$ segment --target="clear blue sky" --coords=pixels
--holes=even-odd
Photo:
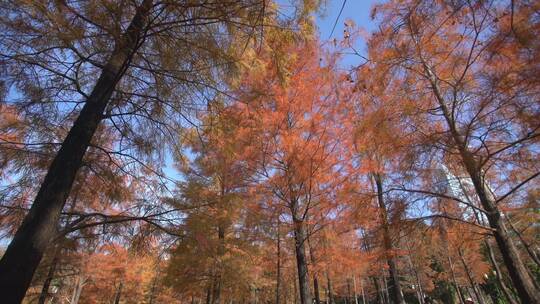
[[[339,40],[343,38],[344,22],[346,20],[351,20],[355,22],[357,27],[362,28],[368,32],[375,30],[375,23],[371,20],[370,15],[372,5],[384,2],[383,0],[327,0],[326,6],[323,9],[322,15],[316,17],[316,23],[318,27],[321,41],[326,41],[335,38]],[[355,47],[358,51],[363,53],[365,50],[365,41],[358,40]],[[357,58],[344,58],[343,66],[348,66],[358,62]],[[343,5],[345,3],[341,16],[339,13]],[[333,32],[331,31],[335,23],[336,26]]]
[[[346,0],[344,8],[335,28],[332,38],[341,38],[343,34],[344,22],[347,19],[352,19],[359,27],[363,27],[368,31],[374,30],[374,24],[369,16],[371,11],[371,8],[374,4],[384,2],[380,0]],[[327,3],[322,14],[325,16],[318,16],[316,20],[321,36],[321,40],[327,40],[330,36],[331,31],[335,21],[344,2],[344,0],[327,0]]]

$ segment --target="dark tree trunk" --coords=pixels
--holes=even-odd
[[[538,267],[540,267],[540,259],[534,250],[535,249],[532,249],[530,244],[524,239],[522,234],[514,225],[509,217],[506,217],[508,223],[511,229],[518,237],[518,238],[529,255],[531,259],[537,266]]]
[[[501,270],[497,261],[495,255],[493,247],[487,238],[484,239],[484,243],[488,251],[488,256],[489,260],[493,267],[495,272],[496,279],[505,297],[510,304],[517,304],[517,303],[512,294],[512,293],[504,281]],[[486,224],[482,217],[479,215],[477,210],[473,209],[474,214],[476,219],[479,224],[486,225]],[[461,190],[465,193],[465,189],[460,181]],[[471,200],[467,195],[467,201],[471,203],[473,202]]]
[[[276,295],[275,293],[276,299],[276,304],[280,304],[280,298],[281,278],[281,249],[280,228],[280,223],[279,216],[278,214],[277,223],[277,263],[276,268],[277,266],[276,283]]]
[[[453,263],[449,254],[448,253],[447,259],[448,259],[451,275],[454,287],[455,287],[457,295],[458,295],[459,302],[462,304],[465,302],[465,298],[463,294],[460,289],[460,287],[457,282],[457,280],[455,274]]]
[[[381,283],[383,287],[384,296],[386,303],[391,304],[393,304],[389,294],[387,280],[386,281],[386,277],[382,272],[381,275],[380,280],[383,282]]]
[[[316,275],[313,276],[314,297],[315,295],[315,304],[319,304],[321,303],[320,299],[320,295],[318,279]]]
[[[476,282],[475,284],[474,280],[471,275],[471,271],[468,266],[462,253],[461,248],[458,248],[458,253],[463,266],[468,280],[475,296],[480,304],[484,304],[484,301],[482,296],[480,292],[477,287]]]
[[[429,80],[436,98],[440,106],[453,140],[459,152],[463,165],[471,180],[474,186],[475,191],[487,216],[490,228],[492,228],[493,234],[518,295],[523,303],[540,304],[540,292],[536,287],[525,266],[514,243],[509,234],[501,212],[498,208],[496,201],[485,179],[480,162],[475,157],[468,148],[466,140],[459,131],[455,121],[439,88],[438,81],[432,71],[427,64],[423,62],[424,68]]]
[[[354,303],[357,304],[358,304],[358,298],[356,282],[356,278],[353,274],[352,278],[353,286],[353,291]]]
[[[70,304],[78,304],[82,290],[85,284],[85,280],[82,275],[79,275],[77,278],[76,282],[72,296]]]
[[[214,272],[214,280],[212,292],[212,304],[220,304],[221,300],[221,296],[222,274],[223,269],[222,260],[223,256],[225,253],[225,228],[221,225],[219,225],[218,230],[218,253],[217,251],[218,259],[216,264],[216,268]]]
[[[383,240],[387,263],[389,267],[389,274],[391,289],[391,296],[394,303],[399,304],[403,304],[405,303],[399,280],[396,263],[393,254],[393,247],[391,238],[387,212],[386,206],[384,201],[382,180],[381,175],[377,173],[378,174],[373,174],[376,183],[377,191],[377,195],[380,213],[381,223],[383,230]]]
[[[320,295],[318,278],[316,273],[314,273],[313,276],[313,291],[315,299],[315,304],[320,304]],[[311,244],[310,239],[308,236],[307,240],[309,248],[310,258],[310,259],[312,265],[316,265],[315,247],[314,249]],[[311,235],[311,231],[309,234]]]
[[[415,282],[417,287],[416,290],[415,289],[417,295],[419,304],[423,304],[424,302],[423,297],[424,299],[423,290],[419,276],[419,274],[416,268],[412,262],[410,255],[408,255],[407,258],[410,266],[415,278]],[[409,251],[411,251],[410,248]]]
[[[306,255],[305,244],[306,238],[305,225],[303,221],[295,217],[294,222],[295,249],[298,272],[299,291],[300,295],[301,304],[312,304],[312,300],[309,285],[308,263]]]
[[[439,229],[439,233],[445,247],[447,261],[448,261],[449,268],[452,281],[454,287],[458,296],[458,299],[459,303],[463,304],[465,300],[464,296],[461,291],[456,279],[456,275],[455,274],[453,261],[452,261],[448,244],[448,239],[446,225],[445,226],[446,222],[447,221],[443,220]],[[446,214],[446,210],[442,213]]]
[[[277,263],[276,268],[277,266],[276,277],[276,304],[280,304],[281,281],[281,243],[280,226],[279,215],[278,213],[277,224],[277,245],[276,243],[277,249],[276,247],[277,253]]]
[[[479,170],[474,171],[470,167],[470,175],[483,207],[486,211],[489,224],[493,231],[494,237],[497,243],[502,256],[518,295],[523,303],[540,304],[540,291],[536,288],[532,279],[529,275],[516,247],[508,232],[508,230],[499,210]]]
[[[350,279],[347,279],[347,301],[348,303],[351,298],[351,284]]]
[[[55,273],[58,262],[59,262],[61,247],[58,243],[55,248],[53,258],[47,274],[47,276],[44,282],[40,296],[38,299],[38,304],[45,304],[45,302],[49,294],[49,291],[50,285],[54,277],[54,273]]]
[[[488,253],[490,261],[494,268],[497,281],[499,284],[503,293],[510,304],[518,304],[514,298],[511,291],[510,290],[506,284],[504,280],[503,275],[499,266],[499,264],[496,259],[495,256],[493,248],[489,241],[490,240],[485,240],[485,243],[488,250]]]
[[[212,278],[209,282],[209,286],[207,287],[206,300],[206,304],[212,304],[212,291],[213,289],[212,284],[213,280]]]
[[[333,304],[335,303],[333,293],[333,288],[332,283],[329,272],[327,270],[326,277],[327,275],[327,280],[328,298],[328,302],[329,304]]]
[[[394,258],[390,258],[388,261],[389,270],[390,276],[389,275],[391,293],[390,291],[391,297],[393,302],[397,304],[405,304],[405,303],[398,276],[396,263]]]
[[[377,303],[379,304],[383,304],[385,303],[384,299],[383,292],[380,285],[378,280],[376,277],[372,277],[372,280],[376,290],[377,298]]]
[[[121,281],[117,290],[115,297],[114,304],[118,304],[120,303],[121,295],[123,287],[123,282]]]
[[[366,297],[364,287],[364,279],[361,279],[361,286],[362,300],[362,304],[366,304]]]
[[[418,303],[420,304],[424,304],[424,299],[423,290],[418,270],[416,266],[414,264],[411,257],[411,253],[413,252],[412,248],[410,246],[409,242],[406,242],[405,245],[409,253],[406,257],[407,257],[407,261],[409,265],[410,269],[414,276],[416,287],[418,288],[414,288],[418,299]]]
[[[294,302],[295,304],[298,303],[299,297],[298,292],[298,288],[297,283],[298,285],[298,280],[294,280],[294,285],[293,283],[294,289]]]
[[[127,68],[127,64],[141,42],[141,36],[144,31],[152,5],[152,0],[143,0],[128,28],[116,45],[95,86],[79,115],[50,166],[30,210],[19,227],[0,262],[0,293],[2,297],[2,302],[8,304],[17,304],[21,302],[32,279],[34,273],[47,247],[56,235],[60,215],[71,189],[72,185],[85,153],[98,126],[102,119],[104,111],[117,84]]]
[[[148,304],[153,304],[156,290],[159,272],[159,267],[157,270],[157,273],[154,278],[152,282],[152,283],[149,296]],[[192,300],[194,300],[194,298],[192,295]]]

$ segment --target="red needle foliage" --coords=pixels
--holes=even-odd
[[[307,304],[375,303],[516,304],[540,304],[539,278],[540,94],[540,4],[536,1],[387,0],[372,7],[373,31],[369,33],[347,19],[342,38],[321,42],[312,17],[323,1],[293,1],[294,9],[272,0],[204,1],[5,1],[0,7],[0,228],[3,255],[0,261],[0,291],[3,303],[187,303],[196,304],[296,303]]]

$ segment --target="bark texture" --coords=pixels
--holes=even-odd
[[[305,247],[306,235],[305,225],[303,221],[296,219],[294,221],[295,252],[296,256],[299,282],[299,289],[301,304],[312,304],[312,299],[311,297],[309,284],[308,263]]]
[[[49,267],[46,279],[44,282],[40,296],[38,299],[38,304],[45,304],[46,299],[48,298],[49,294],[50,285],[54,277],[54,274],[56,270],[57,265],[59,261],[61,248],[60,245],[57,245],[54,251],[54,255],[50,266]]]
[[[126,31],[117,42],[114,49],[93,89],[74,124],[62,144],[60,149],[51,164],[30,210],[24,219],[0,262],[0,294],[2,294],[2,302],[8,304],[17,304],[21,302],[46,249],[57,234],[59,218],[70,192],[78,170],[82,163],[83,157],[99,124],[103,117],[103,113],[117,84],[124,74],[130,60],[140,44],[152,6],[153,0],[144,0],[137,10],[135,15]]]
[[[464,168],[468,174],[474,186],[475,191],[482,206],[486,213],[489,225],[493,229],[493,234],[502,256],[506,267],[520,299],[523,303],[540,304],[540,290],[537,289],[524,264],[514,243],[509,234],[509,231],[498,207],[494,196],[489,187],[484,175],[482,168],[481,163],[468,148],[466,140],[460,132],[453,115],[448,106],[441,92],[437,78],[429,66],[426,62],[422,62],[433,92],[442,112],[455,145],[459,153]]]
[[[374,177],[377,189],[377,197],[379,206],[381,223],[383,230],[383,240],[387,263],[389,267],[389,276],[391,288],[391,296],[394,303],[399,304],[404,304],[405,302],[399,281],[396,262],[393,256],[393,247],[390,232],[391,234],[388,220],[387,209],[384,200],[383,191],[382,178],[380,174],[374,174]]]

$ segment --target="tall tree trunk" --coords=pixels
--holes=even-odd
[[[312,304],[312,300],[309,285],[308,263],[306,255],[305,244],[307,238],[305,230],[305,223],[296,216],[294,216],[294,226],[295,248],[296,257],[298,272],[299,291],[300,295],[301,304]]]
[[[217,261],[214,273],[214,280],[212,292],[212,304],[220,304],[221,300],[221,295],[222,275],[223,269],[222,260],[225,253],[225,229],[223,225],[218,225],[218,239],[219,245],[218,243]]]
[[[280,228],[280,221],[279,216],[278,214],[277,221],[277,263],[276,267],[277,267],[276,289],[275,293],[276,299],[276,304],[280,304],[280,297],[281,277],[281,249]]]
[[[316,275],[314,275],[313,278],[313,284],[315,300],[315,304],[319,304],[321,303],[320,299],[320,295],[319,284],[318,279]]]
[[[493,230],[493,234],[513,283],[522,302],[525,303],[540,304],[540,290],[537,289],[524,264],[515,245],[508,232],[508,230],[489,188],[476,161],[466,148],[462,148],[462,155],[463,161],[472,181],[481,203],[483,207],[486,211],[489,224]]]
[[[382,282],[383,290],[385,301],[386,303],[391,304],[395,304],[390,302],[392,301],[389,294],[387,281],[385,276],[384,273],[381,273],[381,275],[380,279]]]
[[[440,106],[453,140],[459,152],[463,165],[471,180],[474,186],[475,191],[486,214],[490,228],[492,228],[494,237],[498,246],[512,281],[517,291],[519,297],[523,303],[540,304],[540,290],[537,289],[524,264],[514,243],[509,234],[504,220],[486,180],[480,163],[470,151],[464,138],[459,131],[455,121],[439,88],[438,81],[430,67],[422,59],[425,72],[429,80],[435,96]]]
[[[123,287],[123,283],[121,280],[115,296],[114,303],[114,304],[118,304],[120,303],[121,295]]]
[[[403,304],[405,303],[399,280],[396,263],[393,252],[393,247],[391,238],[390,234],[391,234],[389,226],[386,206],[384,200],[382,178],[379,173],[373,174],[375,181],[377,189],[377,197],[379,206],[381,223],[383,230],[383,240],[386,259],[389,268],[389,272],[390,284],[392,288],[391,294],[393,302],[397,304]]]
[[[424,296],[423,294],[423,290],[419,276],[418,271],[416,267],[412,261],[410,254],[412,250],[409,246],[409,244],[406,244],[409,254],[407,254],[407,260],[409,264],[409,266],[414,275],[417,288],[415,289],[418,299],[419,304],[423,304],[423,300]]]
[[[327,281],[328,299],[328,303],[330,304],[334,304],[335,302],[333,293],[333,289],[332,282],[331,280],[329,271],[327,269],[326,275]]]
[[[5,304],[17,304],[21,302],[32,279],[34,273],[47,247],[56,235],[59,218],[85,153],[97,128],[103,117],[103,113],[116,86],[127,68],[130,59],[140,44],[142,35],[145,29],[148,17],[153,4],[152,0],[144,0],[137,10],[135,15],[126,31],[116,45],[95,86],[50,166],[30,210],[19,227],[0,262],[0,293]]]
[[[447,257],[449,264],[451,275],[453,283],[454,286],[458,295],[459,302],[462,304],[464,304],[465,300],[464,296],[461,291],[457,281],[454,269],[454,266],[449,252],[448,251]]]
[[[372,277],[372,280],[376,290],[377,298],[377,303],[380,304],[385,304],[383,292],[381,287],[379,283],[379,279],[376,277]]]
[[[156,287],[158,279],[159,272],[159,268],[157,269],[158,270],[155,276],[152,281],[151,289],[150,290],[148,304],[153,304],[155,295]],[[194,300],[193,294],[192,296],[192,300]],[[159,264],[158,266],[159,267]]]
[[[488,249],[488,253],[489,259],[494,268],[495,274],[497,281],[499,284],[503,293],[510,304],[518,304],[514,298],[511,291],[506,284],[503,277],[499,264],[496,259],[495,256],[493,248],[494,247],[490,244],[489,240],[485,240],[486,248]]]
[[[313,289],[316,304],[320,304],[320,295],[318,278],[316,273],[313,273],[313,283],[314,291]],[[310,257],[310,261],[312,265],[316,265],[315,249],[311,246],[310,238],[308,236],[307,240],[309,249]]]
[[[476,284],[473,279],[471,275],[471,271],[468,266],[466,262],[463,254],[461,248],[458,248],[458,253],[463,266],[468,280],[475,296],[480,304],[484,304],[484,300],[478,289]]]
[[[488,237],[484,238],[484,243],[488,251],[488,256],[489,260],[493,267],[495,272],[496,279],[503,293],[510,304],[517,304],[510,290],[504,281],[501,270],[495,256],[493,247],[489,241]],[[477,210],[473,208],[473,212],[475,216],[476,220],[479,224],[486,225],[486,224],[482,217],[479,215]],[[473,203],[466,193],[465,188],[460,181],[459,183],[462,190],[466,197],[468,202],[472,204]],[[510,220],[507,221],[511,224]]]
[[[210,280],[209,281],[208,286],[206,292],[207,290],[206,297],[206,304],[212,304],[212,298],[213,282],[213,278]]]
[[[74,288],[74,289],[70,303],[71,304],[78,304],[82,290],[85,284],[85,280],[82,275],[78,275],[77,278]]]
[[[364,280],[362,277],[361,282],[361,286],[362,300],[362,304],[366,304],[366,300],[364,286]]]
[[[50,285],[54,277],[54,274],[56,270],[57,265],[59,261],[61,248],[60,244],[57,244],[55,247],[51,264],[48,270],[47,276],[45,280],[43,285],[42,290],[38,299],[38,304],[45,304],[46,299],[49,295],[49,291]]]
[[[214,304],[220,304],[221,298],[221,277],[219,273],[216,273],[213,279],[212,290],[212,298],[211,303]]]
[[[355,304],[359,304],[358,301],[357,288],[356,283],[356,279],[354,275],[352,276],[353,284],[353,290],[354,302]]]
[[[424,303],[423,298],[423,296],[421,292],[417,289],[416,291],[415,289],[415,293],[417,297],[417,300],[419,304],[423,304]]]
[[[351,282],[349,278],[347,278],[347,303],[351,302],[350,301],[351,295],[352,295],[351,290]],[[350,303],[352,304],[352,302]]]
[[[294,280],[294,286],[293,284],[294,288],[294,302],[295,304],[298,303],[299,296],[298,291],[298,280]]]
[[[534,250],[535,249],[532,249],[530,244],[524,239],[522,233],[517,229],[508,216],[506,216],[506,219],[509,225],[512,230],[518,237],[518,238],[529,255],[531,259],[537,266],[538,267],[540,267],[540,259]]]
[[[464,304],[465,298],[461,291],[458,283],[456,277],[453,262],[451,258],[450,246],[449,245],[447,228],[446,226],[448,221],[444,219],[440,221],[439,232],[440,237],[443,243],[449,267],[452,283],[455,289],[458,296],[459,303]],[[443,207],[443,215],[447,215],[447,210]]]

